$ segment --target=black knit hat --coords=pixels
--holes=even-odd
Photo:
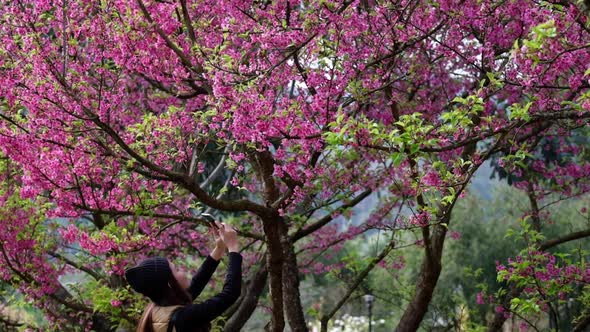
[[[167,283],[173,276],[167,259],[162,257],[152,257],[144,260],[136,266],[126,270],[125,275],[128,282],[133,289],[138,292],[149,297],[152,301],[156,302],[161,299],[162,296],[167,287]]]

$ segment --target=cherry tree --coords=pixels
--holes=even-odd
[[[196,252],[206,254],[206,235],[196,228],[199,211],[214,211],[220,216],[233,216],[247,245],[248,281],[239,303],[232,311],[225,330],[239,330],[254,310],[267,283],[272,312],[269,330],[282,331],[287,321],[292,331],[308,330],[299,292],[300,274],[315,255],[332,253],[346,241],[376,227],[391,233],[391,240],[353,281],[343,299],[321,317],[323,330],[365,275],[406,239],[405,232],[419,233],[424,256],[415,289],[396,330],[415,331],[425,315],[442,268],[441,259],[452,210],[481,164],[502,152],[501,166],[513,171],[528,159],[545,137],[559,143],[583,132],[590,114],[588,74],[590,31],[582,2],[488,1],[453,0],[437,1],[229,1],[19,0],[0,3],[0,103],[0,146],[7,163],[3,201],[14,201],[3,214],[3,226],[14,231],[3,234],[2,278],[17,284],[53,317],[61,316],[52,305],[73,312],[59,324],[71,324],[82,313],[96,325],[105,311],[133,322],[132,303],[120,277],[126,264],[154,251],[181,258]],[[588,159],[571,158],[561,163],[535,166],[540,174],[555,180],[554,192],[587,192]],[[85,272],[92,281],[94,294],[106,294],[124,299],[106,303],[75,298],[73,289],[66,289],[58,278],[72,270]],[[341,229],[331,221],[352,216],[352,208],[375,193],[381,193],[378,204],[362,225]],[[32,227],[42,227],[52,240],[47,242]],[[32,258],[23,264],[16,253],[28,251]],[[585,148],[574,144],[567,147],[574,153]]]

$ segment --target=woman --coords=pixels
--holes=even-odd
[[[214,249],[206,259],[190,282],[185,275],[176,269],[166,258],[154,257],[146,259],[136,266],[127,270],[125,275],[128,282],[134,290],[148,297],[152,301],[146,308],[137,328],[137,332],[180,332],[209,331],[211,321],[220,315],[236,301],[240,294],[241,288],[241,268],[242,258],[240,254],[236,231],[231,226],[216,222],[218,229],[211,228],[215,235],[216,245]],[[222,291],[213,297],[201,303],[196,304],[192,303],[202,291],[214,272],[227,248],[229,252],[229,263],[224,285]]]

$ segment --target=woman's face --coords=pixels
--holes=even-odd
[[[170,268],[179,285],[184,289],[188,289],[189,285],[189,281],[185,273],[182,272],[175,267],[174,264],[170,263]]]

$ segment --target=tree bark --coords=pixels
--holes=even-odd
[[[578,323],[577,323],[572,331],[575,332],[581,332],[586,331],[588,330],[588,326],[590,326],[590,314],[585,314],[587,315],[584,315]]]
[[[224,328],[224,332],[237,332],[241,330],[251,316],[256,308],[260,296],[263,291],[268,278],[267,266],[261,266],[250,282],[245,292],[244,297],[237,310],[226,324]]]
[[[283,303],[283,267],[284,257],[281,242],[281,238],[280,234],[286,231],[286,226],[280,217],[279,215],[274,216],[266,216],[262,218],[264,231],[267,238],[267,244],[268,248],[267,257],[267,268],[269,275],[269,295],[271,300],[272,316],[270,326],[270,331],[276,332],[280,332],[284,330],[285,325]],[[285,230],[281,231],[283,227]]]
[[[442,266],[441,264],[442,250],[446,233],[446,227],[440,225],[433,226],[434,231],[431,238],[430,246],[425,245],[425,256],[422,263],[420,272],[417,281],[414,295],[410,303],[404,312],[396,328],[395,332],[412,332],[417,331],[426,313],[441,272]]]
[[[300,281],[299,278],[299,272],[293,243],[286,232],[281,236],[282,241],[283,253],[285,259],[283,263],[283,300],[288,321],[290,327],[293,332],[307,332],[308,330],[302,309],[299,288]]]

